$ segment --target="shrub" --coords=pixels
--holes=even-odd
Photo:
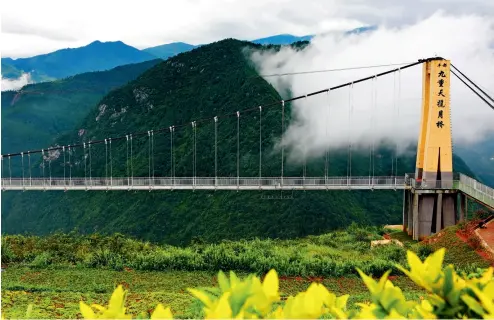
[[[219,287],[200,289],[187,289],[191,294],[200,301],[205,319],[218,318],[304,318],[308,319],[323,318],[355,319],[398,318],[462,318],[492,318],[494,314],[494,290],[493,267],[486,270],[476,270],[476,274],[467,276],[457,274],[452,265],[442,267],[446,249],[440,249],[422,261],[413,251],[407,251],[407,259],[410,269],[397,265],[413,282],[428,292],[428,296],[419,302],[406,300],[400,288],[394,286],[388,278],[390,271],[388,271],[377,281],[367,275],[362,270],[356,269],[371,294],[371,303],[359,304],[360,310],[347,310],[348,294],[338,297],[326,289],[322,284],[312,283],[306,291],[290,297],[283,303],[280,296],[278,274],[273,268],[262,281],[258,276],[251,275],[245,279],[239,279],[234,272],[230,272],[230,278],[220,271],[217,278]],[[97,305],[89,306],[80,301],[80,310],[84,318],[130,319],[131,315],[126,314],[125,299],[127,292],[119,285],[111,297],[108,307]],[[151,319],[169,319],[173,316],[170,310],[159,303],[151,315]],[[29,306],[27,317],[32,306]],[[141,318],[148,315],[141,314]]]

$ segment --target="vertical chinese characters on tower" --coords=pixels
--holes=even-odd
[[[439,62],[437,66],[439,70],[438,74],[437,75],[437,84],[438,92],[437,96],[438,100],[436,105],[439,110],[437,110],[437,119],[436,126],[441,130],[444,126],[444,115],[443,117],[444,111],[441,109],[447,108],[447,102],[445,102],[444,87],[446,79],[446,74],[443,69],[447,67],[447,63],[445,62]]]

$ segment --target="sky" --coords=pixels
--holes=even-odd
[[[95,40],[106,41],[121,41],[138,48],[143,48],[178,41],[194,44],[208,43],[230,37],[249,40],[277,34],[287,33],[297,35],[306,35],[338,30],[346,30],[369,25],[380,25],[397,26],[413,23],[430,15],[440,9],[453,14],[475,14],[494,17],[494,1],[490,0],[328,0],[313,0],[309,1],[297,0],[187,0],[173,1],[165,0],[115,1],[87,0],[83,1],[49,0],[3,0],[1,14],[1,43],[2,57],[25,57],[49,52],[59,49],[86,45]]]

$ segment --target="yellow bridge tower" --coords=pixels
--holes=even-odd
[[[425,237],[446,227],[456,223],[456,205],[457,193],[453,188],[452,132],[451,127],[450,82],[450,61],[442,58],[430,58],[423,63],[423,87],[421,121],[418,143],[416,164],[415,179],[411,185],[411,189],[405,191],[404,208],[404,229],[417,240]]]

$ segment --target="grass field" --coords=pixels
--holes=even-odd
[[[469,270],[490,265],[464,242],[455,236],[456,227],[447,229],[428,245],[417,244],[400,230],[388,230],[390,236],[403,242],[406,248],[393,245],[370,249],[370,240],[381,238],[382,230],[370,228],[358,228],[354,226],[344,231],[339,231],[324,235],[294,240],[260,240],[214,244],[200,244],[185,248],[155,246],[148,243],[140,243],[136,240],[124,239],[115,246],[115,238],[90,236],[93,240],[87,247],[87,238],[59,235],[40,238],[19,236],[2,238],[2,256],[11,259],[2,274],[2,311],[8,318],[25,318],[29,303],[34,304],[29,318],[79,318],[79,302],[106,304],[116,285],[121,284],[130,291],[127,300],[127,309],[135,316],[153,310],[158,303],[170,306],[175,316],[182,318],[196,318],[201,316],[200,306],[185,289],[192,288],[216,286],[216,271],[234,269],[241,277],[251,273],[264,274],[274,265],[279,272],[282,296],[293,295],[307,288],[312,281],[322,282],[327,288],[339,295],[350,294],[349,306],[353,309],[356,302],[369,301],[370,297],[360,278],[355,275],[355,267],[366,267],[377,277],[396,263],[406,265],[405,254],[407,248],[417,252],[422,259],[432,251],[441,247],[447,247],[445,263],[453,263],[461,270]],[[408,279],[396,272],[391,281],[401,288],[408,299],[418,299],[425,294]],[[136,255],[138,250],[147,252],[150,258],[144,264],[141,256]],[[96,254],[103,248],[113,248],[110,255]],[[234,268],[242,263],[244,268]],[[291,264],[291,268],[286,267],[286,263]],[[109,262],[119,260],[118,264]]]
[[[216,285],[215,275],[207,272],[192,272],[180,271],[158,272],[134,271],[118,271],[81,268],[42,269],[18,266],[12,266],[2,274],[2,309],[9,318],[24,318],[29,302],[34,304],[30,318],[74,318],[81,317],[79,310],[79,301],[106,305],[111,294],[117,284],[121,284],[130,291],[127,300],[127,309],[136,316],[140,313],[153,310],[159,302],[170,306],[175,316],[182,318],[192,318],[201,316],[200,308],[186,289],[190,287],[212,286]],[[326,287],[339,295],[348,293],[352,294],[349,304],[368,301],[369,295],[361,280],[355,276],[348,277],[319,279]],[[280,290],[284,296],[293,295],[307,288],[314,279],[302,278],[282,278],[280,282]],[[424,293],[405,277],[394,277],[393,282],[401,287],[405,291],[408,298],[416,299]]]

